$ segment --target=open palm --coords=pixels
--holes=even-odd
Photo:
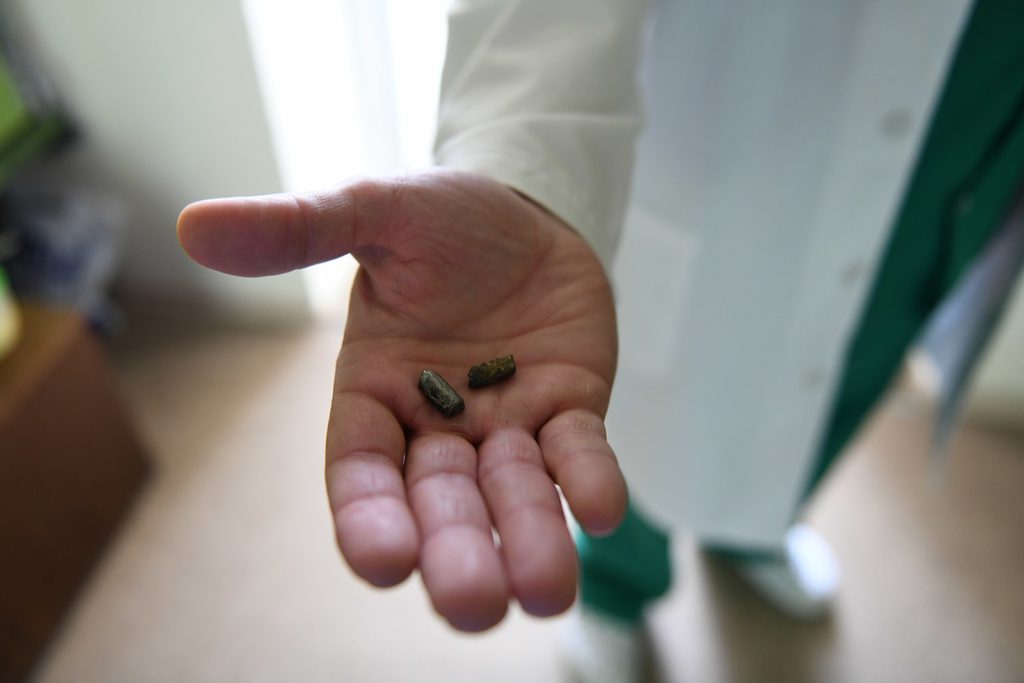
[[[355,573],[379,587],[400,583],[417,567],[436,610],[458,629],[483,630],[502,620],[512,595],[535,616],[561,613],[574,601],[577,559],[554,485],[558,484],[580,525],[594,533],[610,532],[624,513],[627,491],[602,427],[616,362],[616,331],[610,289],[601,266],[582,239],[556,218],[500,184],[478,176],[439,170],[413,176],[354,182],[324,193],[204,201],[187,207],[178,223],[184,249],[198,262],[224,272],[249,276],[279,273],[352,253],[360,263],[337,367],[327,439],[326,482],[340,548]],[[465,398],[465,411],[447,419],[416,389],[422,369],[435,369]],[[469,366],[505,354],[514,354],[519,371],[512,379],[481,389],[468,389],[466,375]]]

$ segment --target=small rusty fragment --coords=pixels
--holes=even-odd
[[[469,387],[476,388],[487,386],[511,377],[517,371],[513,355],[507,355],[472,366],[469,371],[468,376]]]
[[[427,398],[441,413],[450,418],[463,411],[465,406],[463,398],[452,388],[442,376],[428,369],[421,372],[418,385],[420,389]]]

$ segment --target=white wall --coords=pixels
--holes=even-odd
[[[241,0],[249,30],[261,89],[285,189],[298,190],[328,186],[350,176],[385,173],[429,165],[445,41],[447,0],[260,0]],[[313,309],[320,318],[344,319],[347,295],[356,266],[351,256],[303,270]]]
[[[181,299],[213,307],[234,318],[260,321],[305,318],[308,311],[302,282],[297,273],[258,281],[236,279],[207,271],[191,263],[178,246],[174,228],[177,215],[185,204],[204,197],[272,192],[282,190],[239,0],[89,0],[14,0],[86,136],[74,154],[59,164],[60,173],[76,184],[98,188],[124,201],[132,214],[121,276],[128,291],[147,300]]]

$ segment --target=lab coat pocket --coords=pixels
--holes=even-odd
[[[696,234],[680,228],[667,218],[633,206],[627,214],[626,226],[619,252],[613,266],[612,277],[615,289],[620,337],[620,370],[633,373],[642,379],[660,378],[679,356],[681,321],[691,292],[693,270],[699,245]]]

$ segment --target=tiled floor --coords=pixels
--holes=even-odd
[[[557,636],[560,620],[539,621],[516,613],[501,627],[483,636],[456,635],[433,615],[417,581],[390,592],[375,591],[355,580],[336,557],[322,483],[322,444],[339,331],[324,328],[270,336],[151,323],[116,348],[116,369],[158,465],[157,473],[84,593],[36,678],[36,683],[258,682],[263,681],[561,681]],[[916,412],[890,405],[859,441],[821,495],[810,520],[832,542],[845,570],[843,591],[833,620],[818,626],[795,624],[771,612],[728,572],[699,556],[684,538],[676,545],[679,579],[673,592],[652,614],[653,636],[667,681],[1022,681],[1024,672],[1024,437],[968,428],[957,440],[947,486],[940,491],[929,488],[920,451],[927,429]]]

